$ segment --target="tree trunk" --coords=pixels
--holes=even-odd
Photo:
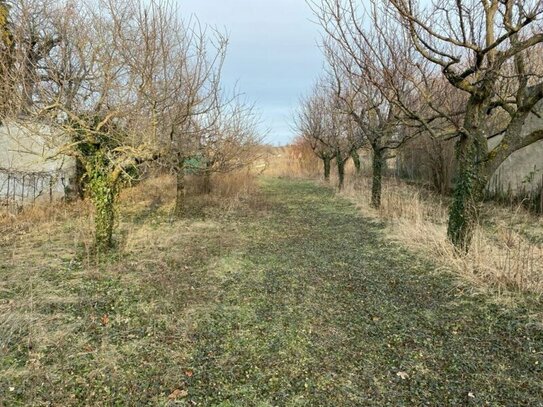
[[[176,176],[176,201],[174,213],[177,218],[182,218],[185,212],[185,179],[184,168],[180,167],[178,170]]]
[[[110,187],[103,193],[96,197],[101,201],[95,200],[96,211],[95,220],[95,231],[96,247],[99,252],[106,252],[113,248],[113,232],[115,224],[115,197],[116,199],[115,187]]]
[[[76,160],[76,166],[74,184],[74,191],[78,198],[82,200],[85,198],[85,179],[86,171],[85,167],[78,157]]]
[[[342,154],[338,154],[336,157],[337,166],[338,172],[338,189],[339,191],[343,190],[344,186],[345,172],[345,164],[346,160],[340,155]]]
[[[351,157],[353,161],[355,167],[356,175],[360,175],[361,171],[361,162],[360,157],[357,151],[356,150],[352,150],[354,151],[351,151]]]
[[[371,206],[378,209],[381,205],[382,183],[382,177],[384,162],[383,152],[380,148],[376,147],[373,149],[372,168],[372,185]]]
[[[330,181],[331,165],[331,158],[328,156],[326,156],[322,158],[324,167],[324,179],[327,183],[328,182]]]
[[[203,175],[203,179],[202,192],[205,194],[210,194],[212,190],[211,177],[211,176],[210,172],[206,171],[205,171]]]
[[[211,176],[212,172],[212,164],[209,162],[207,162],[202,175],[202,180],[201,189],[202,193],[206,194],[210,194],[212,190]]]
[[[483,173],[483,166],[480,159],[485,153],[485,148],[481,148],[475,138],[467,135],[462,135],[458,141],[456,154],[457,158],[458,168],[455,181],[453,199],[449,210],[448,231],[448,236],[451,241],[457,248],[467,252],[471,243],[475,226],[477,219],[479,206],[483,197],[483,193],[486,183],[486,178]]]

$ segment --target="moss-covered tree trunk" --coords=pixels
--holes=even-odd
[[[95,208],[95,244],[98,252],[105,252],[113,248],[113,232],[115,225],[115,205],[118,192],[118,175],[109,173],[106,166],[103,167],[99,166],[90,169],[90,179],[88,184],[91,200]],[[97,161],[101,160],[98,157]]]
[[[371,206],[378,209],[381,205],[382,185],[382,176],[384,165],[384,159],[383,150],[378,146],[373,147],[372,168],[372,183],[371,202]]]
[[[483,198],[483,194],[487,181],[487,177],[485,173],[488,162],[488,143],[483,130],[487,107],[485,103],[485,93],[472,95],[468,103],[463,125],[464,129],[457,142],[456,147],[457,168],[454,187],[453,200],[449,209],[448,236],[457,249],[465,251],[469,250],[478,216],[479,208]]]
[[[338,190],[342,191],[344,187],[345,175],[345,165],[346,161],[343,156],[339,153],[336,155],[336,159],[338,174]]]
[[[453,200],[449,209],[448,232],[448,236],[452,243],[459,249],[467,252],[469,250],[478,216],[479,208],[483,198],[483,194],[486,183],[486,178],[484,174],[484,168],[479,157],[484,157],[486,153],[486,146],[480,146],[477,139],[469,136],[462,135],[456,146],[457,170],[454,187]],[[486,143],[486,139],[482,142]]]
[[[115,205],[117,192],[115,186],[110,186],[97,193],[93,193],[95,199],[93,199],[96,211],[95,218],[95,233],[96,247],[99,252],[105,252],[114,247],[113,236],[113,232],[115,225]]]
[[[351,157],[353,161],[355,168],[356,175],[360,175],[361,171],[361,162],[360,157],[357,151],[356,150],[352,150],[351,153]]]
[[[326,155],[322,157],[323,164],[324,168],[324,178],[325,182],[329,182],[330,181],[331,165],[331,157]]]

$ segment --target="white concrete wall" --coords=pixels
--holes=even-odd
[[[65,187],[69,185],[69,180],[75,172],[75,160],[70,157],[58,154],[59,147],[62,143],[61,137],[46,126],[26,123],[7,122],[0,127],[0,201],[5,200],[9,188],[9,199],[17,201],[32,201],[36,198],[48,198],[52,195],[56,198],[64,197]]]
[[[504,161],[492,178],[489,185],[490,191],[509,191],[515,193],[534,190],[540,187],[543,179],[543,140],[536,143],[514,153]],[[539,117],[531,113],[526,122],[522,134],[524,137],[534,131],[543,129],[543,117]],[[489,141],[489,147],[492,149],[501,141],[502,137],[498,137]],[[543,112],[543,102],[540,102],[538,111]]]

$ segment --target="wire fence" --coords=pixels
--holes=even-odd
[[[68,174],[63,170],[31,172],[20,171],[7,168],[0,168],[0,211],[6,211],[14,213],[19,212],[25,207],[31,206],[38,202],[47,202],[52,203],[54,199],[65,197],[65,192],[68,185]]]

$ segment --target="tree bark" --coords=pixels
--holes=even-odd
[[[74,183],[73,187],[78,198],[82,200],[85,198],[85,179],[86,171],[85,167],[79,158],[76,158],[76,166]]]
[[[185,211],[185,180],[184,167],[182,166],[177,169],[176,178],[176,201],[174,213],[177,219],[183,218]]]
[[[324,170],[324,178],[325,182],[329,182],[330,181],[331,165],[331,159],[329,156],[325,156],[321,159],[323,160]]]
[[[378,209],[381,205],[382,185],[382,177],[384,162],[383,151],[378,147],[373,147],[372,170],[372,185],[371,206]]]
[[[211,177],[211,175],[209,171],[205,170],[203,174],[202,175],[202,193],[206,194],[210,194],[212,190]]]
[[[345,165],[346,161],[342,156],[341,154],[337,154],[336,158],[338,173],[338,189],[339,191],[343,190],[344,186],[345,172]]]
[[[361,162],[360,157],[357,151],[356,150],[352,150],[354,151],[351,151],[351,157],[353,161],[355,167],[356,175],[360,175],[361,171]]]
[[[484,149],[475,138],[463,134],[457,144],[457,149],[456,153],[458,165],[454,188],[453,199],[449,210],[448,231],[448,236],[452,243],[459,249],[465,252],[469,250],[478,216],[479,208],[482,200],[487,178],[484,174],[484,169],[480,161],[480,157],[484,157]]]

